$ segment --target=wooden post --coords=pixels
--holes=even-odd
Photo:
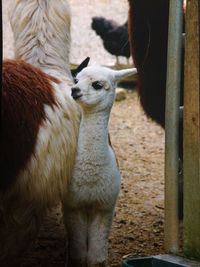
[[[200,123],[200,116],[199,109],[200,111],[199,77],[200,79],[199,68],[200,61],[199,56],[199,28],[198,5],[198,0],[187,0],[186,21],[185,55],[184,78],[184,139],[183,146],[184,152],[183,159],[184,193],[184,252],[186,256],[191,257],[200,258],[200,131],[199,127]]]
[[[168,42],[167,65],[166,99],[165,112],[165,223],[164,227],[165,235],[165,248],[168,253],[177,254],[179,249],[179,232],[178,209],[178,167],[179,159],[178,155],[179,133],[179,117],[180,95],[181,73],[181,58],[182,36],[183,5],[183,0],[170,0],[169,13],[169,25]]]

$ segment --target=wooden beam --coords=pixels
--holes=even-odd
[[[183,0],[170,0],[169,11],[169,24],[168,41],[167,64],[166,96],[165,115],[165,223],[164,227],[165,237],[165,248],[168,253],[177,254],[179,249],[179,231],[178,208],[178,174],[179,158],[178,154],[179,134],[179,116],[180,96],[181,74],[181,58],[182,36],[183,7]]]
[[[198,0],[187,0],[186,19],[185,57],[184,76],[184,139],[183,146],[184,152],[183,159],[184,193],[184,252],[186,256],[191,257],[200,258],[200,131],[199,127],[200,123],[199,104],[200,100],[199,89],[200,84],[199,83],[199,66],[200,62],[199,57],[199,28],[198,5]]]

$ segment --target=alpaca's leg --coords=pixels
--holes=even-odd
[[[104,213],[101,211],[102,212],[94,213],[89,223],[88,232],[88,253],[87,258],[88,266],[91,267],[102,267],[106,266],[106,262],[108,254],[108,240],[111,227],[113,218],[113,212],[106,212]]]
[[[9,209],[0,211],[0,266],[7,266],[5,267],[14,266],[20,266],[20,262],[24,252],[29,247],[32,242],[36,237],[39,230],[40,223],[43,217],[44,213],[35,209],[32,205],[22,206],[15,209],[16,206],[18,202],[13,204],[13,209],[12,207]]]
[[[85,267],[87,266],[86,262],[87,258],[87,218],[83,211],[75,210],[71,210],[66,213],[65,212],[65,217],[64,221],[67,233],[68,242],[68,257],[66,266],[71,267]]]

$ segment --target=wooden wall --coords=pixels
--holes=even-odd
[[[200,258],[200,127],[200,96],[199,91],[200,85],[199,81],[200,77],[199,67],[200,63],[199,56],[199,10],[200,1],[196,0],[187,0],[186,23],[185,55],[184,76],[184,135],[183,148],[184,153],[183,157],[184,181],[184,252],[186,256],[191,257]]]

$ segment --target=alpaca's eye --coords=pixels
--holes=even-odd
[[[78,80],[75,76],[74,81],[74,83],[77,84],[78,82]]]
[[[103,86],[103,84],[101,83],[102,82],[96,81],[92,83],[92,87],[97,90],[101,89]]]

